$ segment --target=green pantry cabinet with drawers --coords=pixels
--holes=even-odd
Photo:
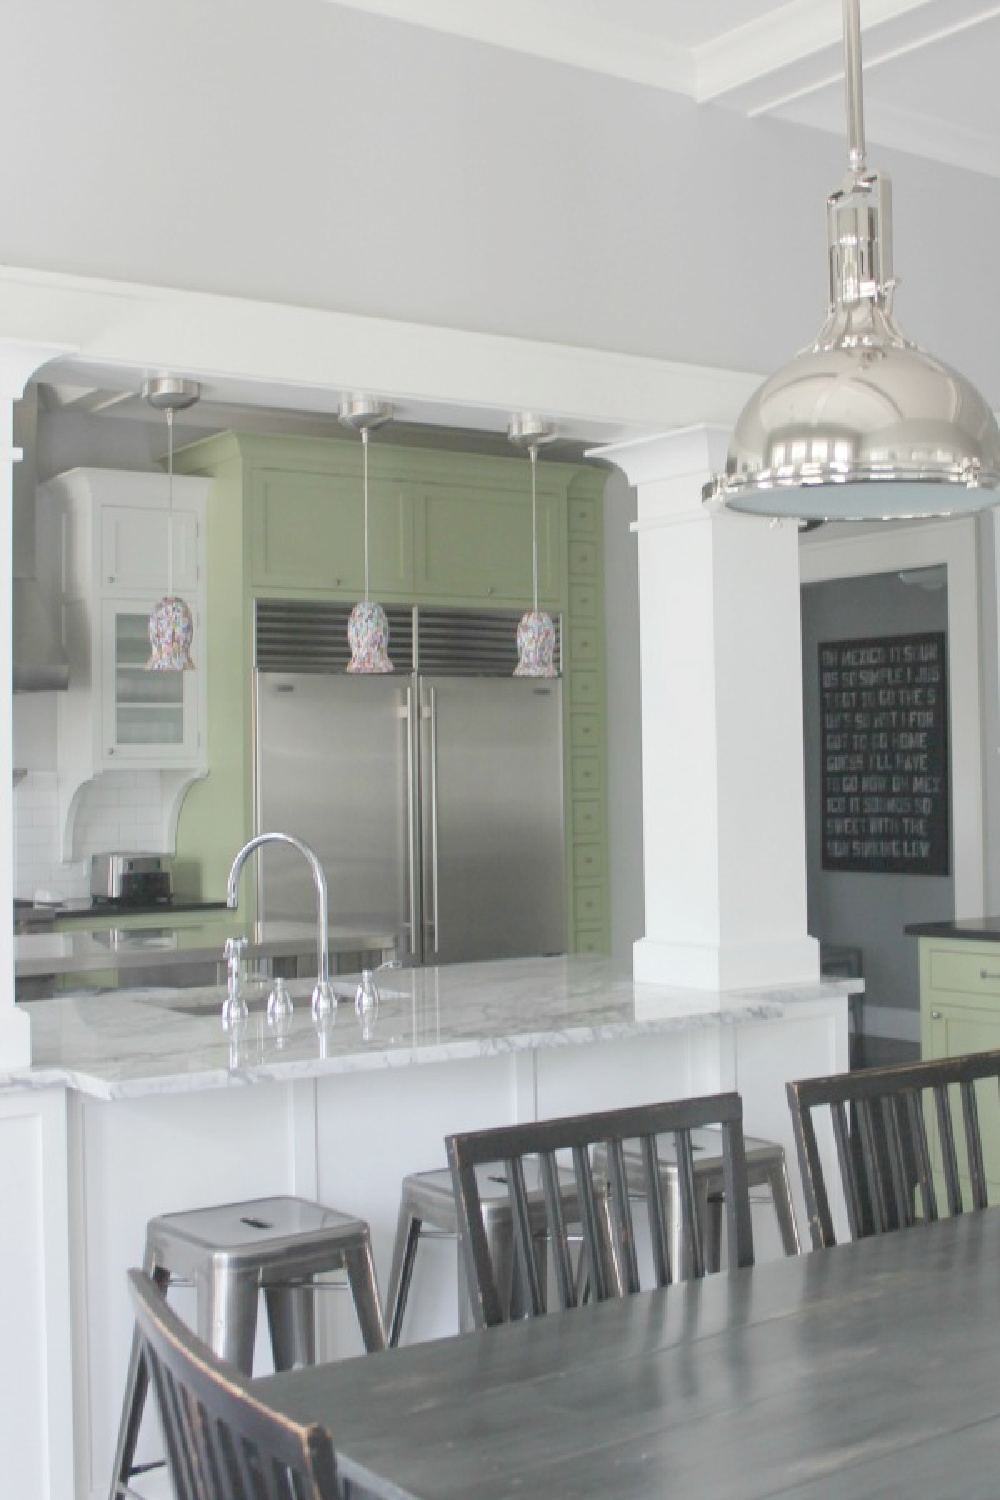
[[[311,439],[226,433],[189,446],[174,456],[177,472],[211,477],[207,524],[209,639],[195,649],[206,652],[211,684],[207,718],[209,774],[187,794],[178,824],[177,858],[200,863],[205,896],[223,895],[231,857],[253,829],[253,601],[258,598],[355,602],[364,589],[364,517],[361,443],[356,439]],[[386,603],[522,610],[530,607],[532,578],[530,472],[526,458],[447,452],[375,441],[369,451],[369,536],[372,597]],[[568,882],[567,945],[571,951],[601,953],[609,949],[603,561],[603,470],[542,459],[537,468],[539,601],[563,622],[564,787]]]
[[[981,940],[943,935],[925,930],[919,936],[921,1031],[921,1055],[927,1060],[988,1050],[1000,1050],[1000,941],[989,941],[985,924],[969,923],[969,927],[980,932]],[[1000,1104],[996,1087],[978,1089],[977,1094],[985,1162],[991,1202],[1000,1203]],[[942,934],[955,933],[961,924],[942,923]],[[939,1212],[945,1201],[939,1192]]]

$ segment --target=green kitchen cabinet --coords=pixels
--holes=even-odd
[[[928,1060],[989,1050],[1000,1050],[1000,943],[920,937],[919,943],[922,1056]],[[991,1202],[1000,1202],[1000,1100],[995,1085],[977,1090],[984,1156]],[[940,1212],[945,1202],[938,1187]],[[960,1140],[956,1144],[961,1160],[963,1146]],[[933,1122],[928,1122],[933,1140]]]
[[[232,856],[254,829],[253,784],[254,601],[259,600],[355,602],[364,590],[364,499],[361,443],[349,437],[325,439],[226,433],[186,447],[175,456],[176,472],[212,478],[208,510],[209,667],[213,688],[207,711],[209,773],[185,798],[178,829],[178,857],[200,866],[205,897],[222,896]],[[525,457],[449,451],[373,441],[369,450],[369,545],[371,593],[383,603],[519,611],[532,607],[532,541],[530,469]],[[603,471],[589,466],[542,460],[536,472],[539,605],[561,618],[562,640],[568,947],[597,954],[609,950],[606,722],[603,577]]]

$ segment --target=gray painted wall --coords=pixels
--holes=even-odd
[[[954,916],[953,878],[823,870],[821,863],[821,763],[818,643],[823,641],[947,630],[947,587],[926,589],[889,574],[809,585],[802,588],[803,694],[807,851],[808,922],[810,933],[823,942],[862,948],[865,981],[865,1031],[915,1041],[919,1039],[919,997],[917,939],[904,934],[907,923],[948,919]],[[897,1014],[878,1015],[883,1009]]]
[[[825,199],[843,178],[847,150],[840,136],[700,105],[659,90],[312,0],[177,0],[168,6],[125,0],[22,0],[12,8],[0,109],[0,138],[17,146],[0,155],[0,262],[334,309],[762,372],[775,367],[816,335],[827,304]],[[994,262],[1000,235],[1000,182],[880,149],[871,164],[892,172],[899,315],[908,334],[960,368],[1000,407],[999,291]],[[961,220],[959,259],[952,275],[954,226]]]

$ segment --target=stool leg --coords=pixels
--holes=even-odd
[[[137,1329],[134,1329],[119,1431],[112,1473],[110,1500],[117,1500],[127,1487],[128,1480],[133,1471],[134,1458],[149,1382],[149,1374]],[[154,1268],[147,1264],[143,1267],[153,1278],[159,1291],[165,1296],[170,1274],[164,1268]]]
[[[800,1254],[801,1244],[792,1201],[786,1161],[782,1158],[781,1163],[768,1173],[773,1206],[778,1223],[784,1251],[787,1256]]]
[[[299,1286],[265,1287],[264,1292],[275,1370],[282,1371],[311,1366],[316,1363],[315,1312],[311,1282]]]
[[[374,1265],[369,1244],[367,1239],[363,1244],[344,1252],[344,1261],[365,1346],[367,1352],[374,1352],[386,1348],[386,1336]]]
[[[259,1289],[258,1272],[217,1271],[209,1264],[199,1270],[194,1277],[197,1295],[197,1332],[219,1357],[231,1363],[246,1376],[252,1375]]]
[[[422,1220],[403,1202],[400,1208],[394,1245],[387,1300],[389,1310],[388,1345],[393,1348],[398,1347],[403,1316],[408,1298],[417,1249],[422,1227]]]
[[[505,1320],[519,1317],[521,1313],[520,1285],[514,1262],[513,1230],[509,1212],[488,1216],[486,1227],[490,1259],[493,1266],[498,1295]],[[462,1332],[468,1331],[469,1323],[462,1325]]]
[[[707,1273],[718,1272],[721,1268],[724,1206],[725,1202],[724,1194],[719,1191],[706,1194],[704,1201],[698,1206],[702,1214],[705,1269]]]

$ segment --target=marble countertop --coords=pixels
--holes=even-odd
[[[27,934],[15,937],[15,977],[22,978],[61,974],[83,974],[110,969],[136,971],[155,966],[159,968],[170,963],[190,964],[222,959],[223,942],[227,936],[246,936],[249,941],[246,954],[249,959],[287,957],[316,951],[316,923],[278,919],[250,925],[236,913],[231,918],[187,926],[171,926],[167,913],[162,926]],[[387,925],[358,922],[329,927],[330,952],[386,951],[395,948],[396,936]]]
[[[341,998],[336,1017],[321,1027],[311,1018],[308,981],[292,981],[295,1010],[286,1033],[278,1035],[265,1018],[267,986],[249,995],[251,1018],[237,1034],[221,1027],[221,988],[122,990],[78,997],[68,996],[31,1003],[33,1065],[26,1069],[0,1071],[0,1089],[68,1086],[95,1098],[114,1100],[470,1058],[528,1049],[615,1040],[647,1033],[677,1032],[778,1019],[800,1004],[844,997],[864,987],[860,980],[831,980],[715,994],[635,981],[606,960],[580,957],[512,960],[393,971],[380,974],[381,1001],[375,1022],[363,1029],[353,1009],[354,983],[347,978],[333,981]]]

